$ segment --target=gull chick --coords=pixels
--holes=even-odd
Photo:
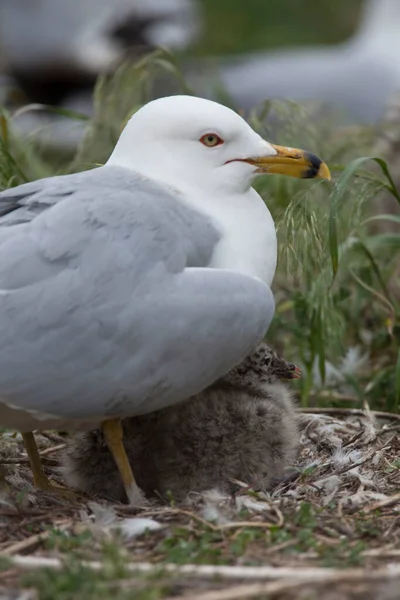
[[[169,492],[176,499],[181,500],[191,491],[200,492],[215,487],[227,492],[233,492],[232,479],[243,481],[259,489],[269,489],[274,480],[284,475],[285,468],[292,464],[296,456],[299,437],[295,407],[291,391],[278,379],[299,377],[298,368],[280,358],[265,344],[261,344],[251,355],[206,390],[183,403],[146,415],[123,420],[124,444],[130,463],[134,465],[137,482],[146,495],[168,497]],[[127,498],[116,467],[101,430],[79,434],[71,441],[63,458],[64,474],[68,485],[90,495],[100,496],[112,501],[126,502]]]

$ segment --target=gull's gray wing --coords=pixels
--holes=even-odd
[[[126,416],[150,411],[179,401],[203,389],[245,357],[262,338],[273,316],[274,304],[270,288],[257,279],[234,272],[206,268],[220,234],[207,218],[188,207],[157,185],[120,168],[103,167],[86,173],[27,184],[0,195],[0,203],[14,200],[16,208],[0,219],[23,212],[24,223],[17,220],[0,229],[0,396],[6,403],[27,411],[36,411],[65,420],[99,420],[107,416]],[[8,421],[2,425],[23,428],[24,422]]]
[[[61,202],[70,219],[64,225],[58,221],[57,227],[63,229],[58,236],[58,253],[63,243],[70,244],[70,227],[74,227],[72,211],[68,209],[70,200],[84,203],[91,200],[104,199],[112,205],[114,198],[126,198],[127,207],[134,207],[136,230],[140,229],[141,222],[150,223],[153,228],[159,228],[160,241],[168,243],[157,246],[160,250],[167,253],[172,262],[179,253],[180,260],[183,256],[187,266],[207,266],[214,248],[219,239],[220,234],[212,223],[194,210],[179,202],[164,189],[139,175],[123,168],[106,166],[74,174],[47,178],[28,183],[0,192],[0,247],[8,238],[15,240],[20,231],[13,227],[32,221],[45,211]],[[13,261],[11,257],[2,265],[6,268],[14,268]],[[50,230],[46,232],[49,242],[53,241]],[[20,232],[26,243],[26,228]],[[25,277],[27,268],[18,273]],[[25,252],[24,245],[20,252]]]

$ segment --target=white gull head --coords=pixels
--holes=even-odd
[[[147,178],[156,180],[166,186],[183,201],[212,218],[223,235],[214,253],[210,266],[239,271],[258,277],[270,285],[275,273],[277,253],[277,241],[273,220],[264,202],[251,186],[256,175],[268,173],[279,173],[302,178],[322,177],[329,178],[329,171],[325,164],[314,155],[300,150],[273,145],[264,140],[234,111],[215,102],[190,96],[178,95],[152,101],[135,113],[126,126],[107,164],[131,169]]]

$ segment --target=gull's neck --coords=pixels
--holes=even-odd
[[[254,189],[250,188],[246,192],[239,194],[224,194],[220,192],[216,194],[188,193],[179,194],[181,200],[193,207],[210,218],[223,235],[213,254],[210,266],[216,268],[235,270],[259,278],[270,286],[274,277],[277,259],[277,242],[275,226],[271,215],[264,202]]]

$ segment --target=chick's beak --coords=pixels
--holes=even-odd
[[[298,149],[269,144],[276,152],[275,155],[264,156],[246,159],[245,161],[257,167],[257,173],[263,173],[280,174],[298,178],[318,178],[330,180],[331,176],[328,166],[322,160],[312,153]]]
[[[300,378],[302,377],[302,373],[301,369],[297,366],[296,365],[292,375],[292,378]]]
[[[298,366],[291,363],[286,363],[286,371],[290,371],[286,373],[286,379],[294,379],[301,378],[302,376],[302,372],[300,368]]]

